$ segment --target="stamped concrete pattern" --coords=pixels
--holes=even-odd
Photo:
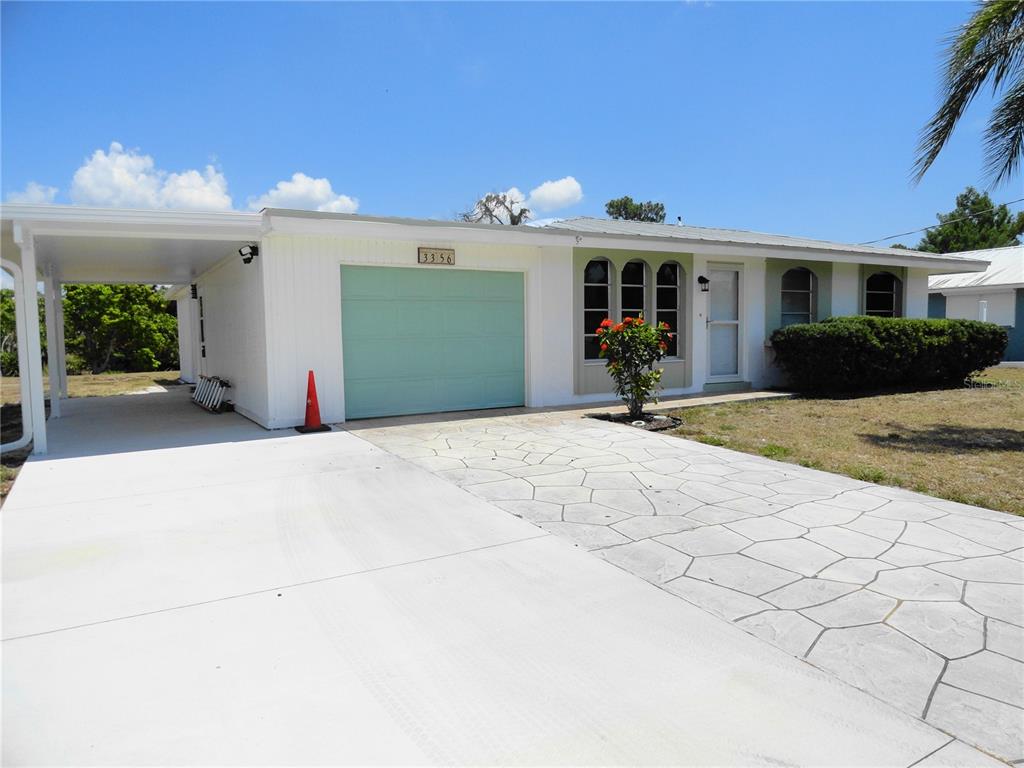
[[[450,418],[446,420],[398,419],[351,426],[364,438],[666,590],[1010,763],[1024,760],[1024,519],[1007,514],[934,498],[567,413],[548,413]]]

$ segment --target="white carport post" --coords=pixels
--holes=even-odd
[[[16,224],[14,228],[14,239],[20,250],[21,262],[22,294],[24,298],[27,361],[27,368],[20,371],[23,399],[26,393],[26,382],[31,405],[32,425],[33,454],[45,454],[47,450],[45,404],[42,377],[42,363],[36,265],[33,235]]]
[[[54,313],[57,342],[55,348],[58,379],[58,395],[62,398],[68,398],[68,392],[64,315],[62,291],[62,283],[54,281]],[[50,374],[51,378],[51,392],[54,372],[51,364]]]
[[[61,414],[61,377],[59,371],[59,361],[61,356],[58,348],[60,341],[57,330],[57,313],[56,306],[60,301],[59,293],[55,293],[55,282],[48,269],[48,273],[44,279],[44,307],[47,341],[47,365],[49,377],[50,412],[51,418],[59,418]]]

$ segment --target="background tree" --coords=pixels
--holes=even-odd
[[[69,352],[79,355],[93,374],[111,370],[126,371],[147,371],[176,368],[178,364],[177,322],[170,303],[165,300],[157,286],[143,285],[68,284],[65,288],[64,304],[66,345]]]
[[[634,202],[631,197],[626,196],[611,200],[606,203],[606,214],[613,219],[639,221],[657,223],[663,223],[665,219],[665,208],[662,203],[650,201],[644,202]]]
[[[991,115],[985,135],[986,170],[996,183],[1007,180],[1017,171],[1024,153],[1024,0],[990,0],[982,3],[952,41],[947,51],[944,66],[942,103],[923,130],[914,167],[915,180],[919,181],[931,166],[949,139],[967,107],[987,82],[994,92],[1004,91]]]
[[[926,232],[916,249],[922,251],[941,253],[976,250],[1017,245],[1021,242],[1018,237],[1024,232],[1024,212],[1012,213],[1006,205],[995,205],[988,194],[978,191],[972,187],[967,187],[965,191],[957,196],[955,209],[945,214],[936,214],[940,224]]]
[[[0,289],[0,373],[9,376],[15,376],[19,374],[16,317],[14,290],[8,288]],[[40,340],[42,353],[45,359],[47,352],[46,325],[45,321],[44,300],[41,295],[37,297],[40,321]]]
[[[514,226],[524,224],[531,216],[530,210],[522,205],[523,201],[518,199],[510,193],[489,193],[478,200],[470,210],[459,214],[459,219],[466,222],[479,223],[503,224]]]

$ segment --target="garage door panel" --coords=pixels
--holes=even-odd
[[[485,285],[484,278],[488,273],[466,270],[450,270],[445,274],[439,276],[444,278],[436,295],[437,297],[451,301],[465,300],[469,297],[485,295]]]
[[[437,315],[437,308],[435,302],[421,298],[403,299],[387,304],[386,311],[395,321],[395,335],[400,336],[421,335],[438,331],[443,325],[443,319]]]
[[[443,372],[438,343],[431,339],[410,337],[397,339],[359,338],[346,337],[344,351],[346,371],[346,380],[393,378],[416,378],[422,376],[436,376]]]
[[[447,300],[449,301],[437,309],[441,319],[441,332],[447,336],[469,338],[482,336],[482,330],[480,321],[485,303],[481,302]]]
[[[498,406],[512,406],[522,404],[523,385],[522,372],[513,374],[497,375],[484,377],[484,396],[487,401],[494,403]]]
[[[523,405],[525,392],[523,274],[464,270],[342,266],[342,320],[346,418]]]
[[[381,379],[364,379],[353,382],[346,381],[346,402],[350,396],[358,403],[358,413],[350,418],[361,418],[394,415],[394,403],[401,403],[408,408],[407,413],[426,412],[433,410],[437,399],[436,380],[426,379]]]
[[[377,279],[383,282],[392,284],[394,298],[403,299],[432,299],[436,297],[442,285],[442,276],[433,270],[410,268],[366,268],[378,273]],[[379,274],[383,272],[392,274]]]
[[[521,308],[523,296],[523,285],[521,273],[499,273],[499,278],[486,282],[484,294],[487,298],[509,300]]]
[[[481,314],[482,320],[482,332],[489,336],[500,336],[522,338],[525,320],[522,304],[511,305],[503,303],[500,311],[486,311]]]

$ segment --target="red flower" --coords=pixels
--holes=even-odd
[[[666,342],[662,341],[663,342],[659,342],[659,346],[662,351],[663,351],[667,350],[668,346]]]
[[[608,344],[604,343],[603,342],[600,346],[601,353],[602,352],[604,352],[608,350]]]
[[[670,326],[665,322],[663,321],[658,324],[658,328],[661,330],[669,330]]]
[[[633,322],[633,318],[628,316],[624,318],[623,319],[623,324],[628,325],[629,325]]]
[[[636,325],[643,326],[645,321],[642,317],[641,317],[636,320]]]
[[[624,330],[624,323],[618,323],[611,329],[616,332],[620,332]],[[629,319],[628,317],[627,320]]]
[[[607,328],[612,326],[612,322],[611,319],[606,317],[607,318],[603,319],[600,325],[601,328]]]

